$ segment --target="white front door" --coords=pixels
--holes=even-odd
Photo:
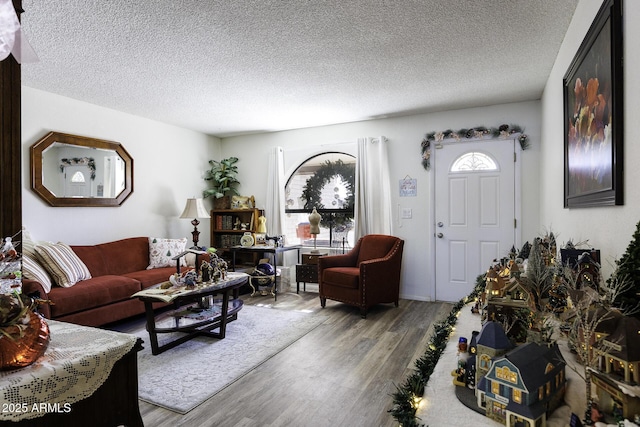
[[[516,172],[515,140],[494,139],[485,141],[447,143],[437,150],[434,157],[435,183],[435,267],[436,273],[435,294],[436,300],[456,302],[470,293],[474,288],[477,276],[485,272],[495,259],[505,258],[516,242],[515,180]]]
[[[64,168],[63,180],[64,180],[64,197],[91,197],[90,174],[90,170],[88,166],[80,165],[71,165]]]

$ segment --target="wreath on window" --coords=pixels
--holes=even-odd
[[[353,208],[355,200],[353,190],[355,179],[355,164],[347,164],[340,160],[333,162],[327,159],[312,176],[308,178],[302,192],[301,198],[305,201],[304,208],[310,210],[315,207],[318,210],[327,208],[322,203],[322,188],[332,180],[335,176],[339,176],[345,184],[347,193],[343,209],[349,210]],[[334,214],[331,224],[328,215],[324,215],[321,221],[321,225],[326,228],[333,226],[334,228],[351,224],[353,216],[351,212],[341,214]]]

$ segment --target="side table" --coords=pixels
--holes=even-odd
[[[297,288],[296,293],[299,293],[300,282],[303,282],[303,291],[306,291],[306,282],[314,283],[318,283],[318,259],[319,257],[328,255],[328,252],[321,252],[319,253],[312,253],[302,254],[302,264],[296,265],[296,276]]]

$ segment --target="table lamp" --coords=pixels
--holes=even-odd
[[[193,247],[198,247],[198,242],[200,233],[197,228],[200,222],[197,218],[210,218],[210,217],[206,209],[204,207],[202,198],[188,198],[187,202],[184,210],[180,216],[180,218],[195,218],[190,222],[194,227],[192,233],[193,243]]]
[[[322,218],[320,214],[317,212],[315,206],[312,212],[309,216],[310,230],[310,234],[313,235],[314,243],[314,248],[311,252],[315,254],[319,252],[316,247],[316,242],[317,236],[320,232],[319,224]]]

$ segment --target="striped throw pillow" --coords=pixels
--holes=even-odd
[[[36,245],[35,250],[41,263],[46,269],[55,283],[59,286],[64,287],[70,287],[83,280],[91,278],[91,274],[86,266],[82,261],[68,245],[60,242],[56,243],[45,243]]]
[[[22,260],[22,273],[24,278],[38,281],[43,287],[46,293],[50,292],[52,285],[51,278],[47,272],[33,256],[24,252]],[[45,295],[41,295],[42,299],[46,297]]]

